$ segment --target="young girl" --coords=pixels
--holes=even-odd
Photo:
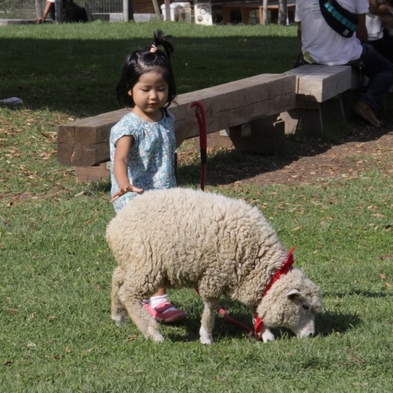
[[[111,129],[110,138],[111,182],[111,197],[116,213],[134,198],[146,190],[157,189],[164,189],[176,187],[176,182],[174,166],[175,149],[184,141],[190,128],[186,126],[195,118],[195,111],[190,109],[187,118],[182,127],[174,127],[174,118],[167,108],[176,96],[175,80],[170,60],[170,56],[174,49],[172,45],[168,40],[169,36],[164,36],[162,31],[158,30],[154,32],[154,42],[152,46],[135,51],[127,55],[124,63],[120,80],[116,88],[117,101],[131,110]],[[177,309],[169,302],[165,288],[162,288],[143,305],[157,321],[167,323],[180,321],[186,318],[186,312]],[[164,51],[160,50],[157,46],[162,46]]]

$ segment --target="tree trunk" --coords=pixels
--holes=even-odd
[[[263,12],[262,25],[267,25],[268,23],[268,0],[263,0]]]
[[[287,0],[279,0],[278,20],[278,25],[279,25],[283,26],[287,24],[287,14],[288,16],[287,9]]]
[[[41,0],[35,0],[35,6],[36,14],[36,18],[41,18],[41,17],[43,13],[42,5]]]

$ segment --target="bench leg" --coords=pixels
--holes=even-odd
[[[361,91],[356,89],[352,90],[350,90],[343,93],[342,94],[342,101],[343,105],[344,117],[345,119],[349,119],[353,117],[353,110],[355,105],[358,100],[361,93]]]
[[[279,118],[284,121],[285,125],[285,134],[292,134],[296,133],[299,123],[300,112],[297,109],[286,112],[284,112],[280,113]]]
[[[348,118],[348,115],[344,107],[342,95],[341,94],[322,103],[310,103],[304,102],[297,103],[298,108],[300,108],[302,129],[306,134],[322,133],[324,129],[324,118],[326,122],[339,122]]]
[[[249,123],[228,128],[230,130],[224,130],[213,133],[207,134],[207,144],[209,148],[226,148],[233,149],[246,153],[255,153],[265,155],[279,155],[282,151],[285,138],[285,126],[284,121],[276,121],[266,118],[261,118],[253,121]],[[199,150],[199,139],[197,136],[194,140],[194,148]]]
[[[323,132],[323,125],[322,110],[319,104],[318,107],[308,108],[303,108],[286,112],[280,113],[280,119],[285,122],[285,134],[295,134],[300,126],[302,130],[305,134],[313,135]]]
[[[307,134],[313,135],[323,132],[323,127],[322,110],[321,105],[318,105],[318,108],[310,109],[312,108],[305,108],[301,109],[301,124],[303,132]]]
[[[335,120],[342,120],[346,118],[346,115],[344,109],[343,102],[341,94],[338,96],[328,100],[324,103],[322,105],[323,110],[323,114],[330,119]]]
[[[92,166],[86,166],[76,167],[76,177],[78,182],[91,182],[103,179],[109,179],[110,173],[109,166],[108,168],[108,163],[103,163],[98,165]]]

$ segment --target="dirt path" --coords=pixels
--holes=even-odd
[[[311,183],[331,179],[344,178],[349,179],[364,176],[364,173],[374,168],[385,172],[393,185],[393,131],[379,130],[363,126],[353,128],[353,132],[340,144],[322,144],[318,145],[305,143],[300,140],[297,146],[295,141],[293,149],[286,156],[264,160],[251,168],[249,165],[240,163],[238,171],[230,171],[226,173],[215,171],[207,173],[211,184],[229,184],[235,182],[245,184],[261,184],[274,183],[278,184],[299,183]]]

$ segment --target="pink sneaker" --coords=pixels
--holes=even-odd
[[[149,313],[157,322],[168,323],[178,322],[186,319],[187,315],[185,311],[179,310],[174,307],[170,302],[164,302],[160,304],[155,308],[151,307],[150,303],[144,303],[143,306]],[[167,311],[166,310],[173,308],[171,309],[173,310]]]

